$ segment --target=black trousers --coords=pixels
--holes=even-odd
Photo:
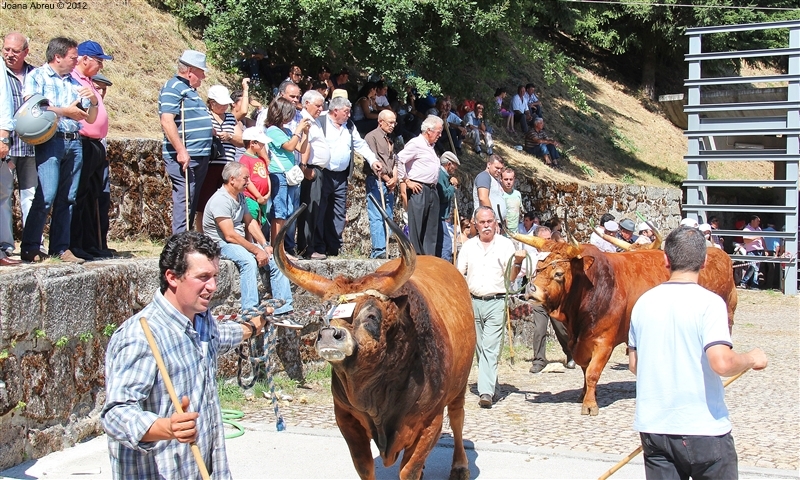
[[[435,255],[439,225],[439,199],[435,184],[431,185],[423,184],[421,193],[414,193],[409,189],[407,190],[408,202],[409,240],[418,255]]]
[[[70,228],[70,247],[85,250],[90,248],[97,249],[102,247],[99,218],[99,207],[98,200],[103,191],[103,180],[104,172],[108,165],[105,148],[100,140],[82,137],[83,161]]]
[[[320,211],[320,202],[322,194],[323,178],[322,180],[323,169],[309,164],[309,168],[313,169],[315,176],[313,180],[302,180],[300,188],[300,202],[307,205],[306,209],[301,213],[298,219],[297,232],[297,254],[308,257],[313,253],[317,228],[317,224]]]
[[[337,172],[323,169],[319,212],[316,224],[316,233],[314,239],[314,251],[318,253],[337,256],[342,244],[342,236],[345,225],[346,215],[346,198],[348,183],[348,170]]]
[[[644,454],[645,472],[646,479],[685,480],[691,477],[695,480],[710,479],[738,479],[738,459],[733,438],[730,432],[720,436],[678,435],[657,434],[640,432],[640,437]]]
[[[535,305],[532,312],[534,327],[534,335],[532,347],[534,351],[533,361],[533,365],[545,366],[548,362],[546,356],[546,341],[548,324],[552,323],[556,337],[566,356],[568,361],[572,359],[572,355],[568,347],[568,335],[566,327],[563,323],[551,318],[541,305]]]

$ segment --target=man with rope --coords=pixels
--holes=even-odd
[[[767,366],[767,358],[759,347],[741,355],[733,350],[725,302],[716,294],[698,285],[700,272],[707,264],[707,247],[702,233],[696,228],[682,226],[670,233],[665,242],[666,267],[671,271],[669,280],[644,293],[633,307],[629,332],[629,368],[637,377],[634,429],[639,431],[644,454],[646,478],[738,478],[737,456],[731,432],[731,424],[724,400],[724,389],[720,376],[734,376],[748,369],[761,370]]]
[[[209,237],[192,230],[171,236],[161,254],[159,262],[160,286],[151,303],[121,325],[110,340],[106,354],[106,402],[101,413],[101,420],[108,437],[113,479],[145,478],[184,479],[200,477],[206,466],[215,479],[230,479],[216,378],[217,358],[262,330],[267,320],[261,315],[245,315],[245,323],[217,322],[209,312],[209,303],[216,289],[219,270],[220,247]],[[150,348],[143,325],[148,325],[158,347]],[[171,385],[181,404],[179,409],[170,402]],[[157,368],[164,365],[169,375],[158,374]],[[193,463],[190,448],[200,450]],[[264,313],[271,314],[269,306]],[[147,319],[140,324],[140,317]]]
[[[496,400],[497,376],[497,367],[502,347],[506,313],[505,302],[506,289],[504,280],[508,262],[514,259],[509,277],[515,280],[522,270],[522,263],[527,254],[525,250],[516,250],[511,240],[496,233],[497,223],[494,211],[490,207],[482,206],[476,209],[473,219],[478,230],[478,235],[466,241],[463,245],[458,258],[458,269],[466,278],[472,299],[477,337],[476,351],[478,358],[478,379],[479,405],[483,408],[490,408]]]

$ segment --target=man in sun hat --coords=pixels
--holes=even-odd
[[[162,153],[166,171],[172,183],[173,212],[172,229],[173,234],[188,230],[193,223],[199,196],[199,191],[207,172],[212,140],[212,120],[205,103],[196,92],[205,76],[207,69],[205,54],[194,50],[185,50],[178,61],[176,75],[165,83],[159,94],[159,109],[160,121],[164,135]],[[185,172],[188,178],[188,199],[185,192]],[[186,206],[189,202],[189,218],[186,218]]]
[[[590,243],[602,251],[612,253],[617,252],[617,247],[607,241],[595,232],[592,232],[590,239]],[[620,226],[613,220],[607,220],[601,225],[606,235],[615,236]],[[601,220],[607,217],[604,216]]]
[[[617,237],[630,244],[636,243],[638,239],[638,235],[633,234],[636,228],[635,223],[630,219],[624,219],[619,222],[619,228],[617,233]]]
[[[78,61],[71,74],[78,83],[94,92],[98,103],[97,116],[93,124],[82,120],[80,130],[83,153],[83,163],[74,204],[70,232],[70,249],[74,255],[85,260],[92,260],[96,257],[107,258],[112,256],[110,252],[102,249],[100,238],[100,228],[97,216],[98,208],[98,200],[103,189],[103,172],[108,166],[105,146],[102,141],[108,135],[109,119],[102,96],[95,86],[92,78],[104,67],[104,61],[113,60],[112,56],[106,54],[99,43],[88,40],[77,45]]]
[[[643,244],[652,243],[655,238],[654,233],[651,227],[645,222],[641,222],[637,227],[637,229],[639,236],[637,243]]]

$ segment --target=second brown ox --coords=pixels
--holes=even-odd
[[[606,365],[615,346],[627,342],[631,312],[635,303],[644,292],[669,279],[669,271],[665,266],[664,252],[657,250],[641,250],[618,253],[604,253],[592,245],[558,243],[516,234],[514,238],[551,254],[541,263],[527,297],[543,305],[552,317],[566,324],[569,337],[569,345],[575,362],[583,368],[584,384],[581,398],[583,415],[598,415],[599,409],[596,399],[596,387],[602,371]],[[701,272],[699,282],[701,286],[719,295],[725,301],[728,311],[729,327],[732,326],[737,299],[730,258],[720,249],[708,248],[708,263]]]
[[[325,300],[341,298],[356,305],[352,318],[331,320],[330,326],[321,328],[315,349],[332,365],[332,391],[337,424],[348,445],[355,468],[362,479],[375,479],[375,471],[369,440],[375,441],[385,466],[392,466],[402,452],[400,479],[420,479],[426,459],[440,437],[445,406],[453,433],[454,450],[450,479],[469,479],[468,461],[462,439],[465,393],[476,342],[476,335],[469,292],[466,282],[452,264],[431,256],[417,257],[409,242],[396,225],[389,223],[399,242],[401,258],[385,263],[374,273],[355,279],[340,277],[332,280],[300,269],[287,258],[283,248],[284,228],[276,239],[276,263],[290,280],[311,293]],[[285,223],[290,226],[302,208]]]

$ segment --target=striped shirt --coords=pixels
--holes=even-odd
[[[6,66],[7,75],[13,101],[13,109],[12,113],[17,111],[23,103],[23,94],[24,80],[34,68],[32,65],[24,62],[22,72],[23,79],[21,80]],[[34,156],[34,146],[21,140],[15,131],[11,131],[10,137],[12,142],[9,152],[9,157],[23,157]]]
[[[213,129],[220,133],[229,134],[233,135],[237,122],[233,114],[229,112],[226,112],[222,123],[220,124],[212,114],[211,117]],[[231,143],[222,141],[225,157],[217,160],[211,160],[209,164],[218,164],[223,165],[236,159],[236,147]]]
[[[127,320],[112,336],[106,352],[106,402],[101,413],[101,420],[108,437],[113,479],[192,479],[201,477],[188,444],[174,441],[141,442],[141,438],[158,418],[168,418],[175,412],[139,321],[139,317],[145,317],[155,338],[178,397],[188,396],[190,400],[189,411],[200,413],[196,421],[198,447],[213,479],[230,479],[216,378],[218,355],[232,349],[242,341],[243,333],[239,324],[232,322],[217,323],[208,311],[195,316],[194,325],[157,290],[152,301],[140,312]]]
[[[199,96],[194,88],[190,87],[187,79],[176,75],[165,83],[159,94],[159,116],[166,113],[175,115],[175,120],[179,136],[182,132],[183,122],[181,115],[181,101],[184,105],[185,125],[185,144],[187,151],[191,157],[208,157],[211,151],[212,121],[206,105]],[[161,151],[164,156],[175,157],[177,152],[165,135]]]
[[[23,96],[27,98],[35,94],[40,94],[49,100],[51,106],[62,108],[67,107],[81,98],[77,90],[83,86],[68,73],[62,76],[55,72],[48,63],[31,71],[26,77],[23,92]],[[64,116],[60,116],[57,131],[71,133],[78,132],[81,128],[80,122]],[[85,98],[80,101],[84,109],[88,110],[91,101]]]

